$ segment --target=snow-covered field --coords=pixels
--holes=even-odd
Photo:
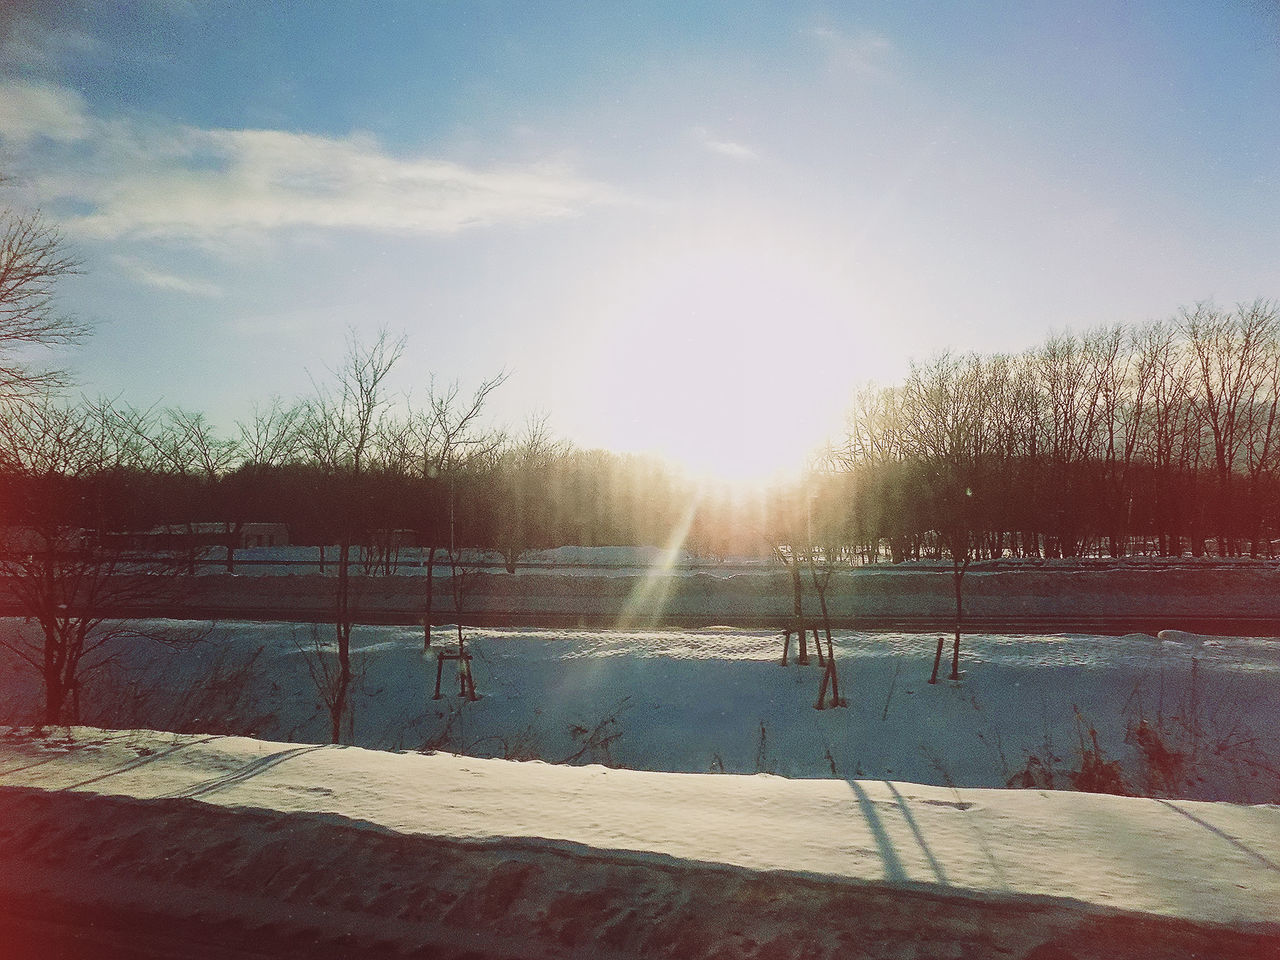
[[[1263,638],[1207,638],[1169,631],[1159,637],[977,635],[963,638],[960,683],[948,682],[949,641],[937,685],[928,684],[938,635],[838,633],[836,656],[844,708],[815,710],[821,671],[815,656],[804,666],[780,666],[782,640],[775,632],[728,629],[627,631],[466,629],[479,701],[460,699],[455,663],[444,664],[441,700],[433,700],[437,651],[457,642],[453,628],[434,628],[432,650],[424,655],[421,627],[357,626],[352,636],[358,679],[347,743],[382,749],[435,749],[474,756],[604,763],[643,771],[769,773],[792,777],[888,778],[935,785],[1000,788],[1013,781],[1066,789],[1088,761],[1115,762],[1131,792],[1239,802],[1280,802],[1280,641]],[[278,741],[325,742],[330,725],[311,674],[318,643],[327,649],[332,628],[323,625],[230,622],[207,625],[205,639],[181,652],[142,644],[85,690],[84,721],[104,726],[247,733]],[[0,723],[30,720],[38,698],[34,673],[11,660],[0,662]],[[180,635],[193,624],[158,621],[148,627]],[[6,631],[32,631],[34,626],[13,620],[0,622]]]
[[[331,636],[324,625],[152,621],[148,629],[201,638],[181,651],[139,644],[84,689],[85,721],[119,729],[11,730],[0,742],[0,937],[70,941],[67,955],[134,956],[128,928],[165,931],[152,956],[212,955],[367,956],[971,957],[1280,956],[1275,906],[1280,895],[1280,641],[1196,636],[966,636],[960,682],[927,683],[938,635],[839,633],[835,642],[844,707],[815,710],[820,667],[779,664],[781,637],[765,630],[466,630],[479,701],[460,699],[453,664],[446,664],[442,698],[432,699],[437,651],[457,641],[454,629],[437,628],[425,658],[420,628],[357,626],[352,638],[360,674],[348,742],[380,751],[321,746],[329,727],[308,667]],[[34,674],[0,660],[0,722],[25,724],[38,700]],[[1065,792],[1102,781],[1163,800]],[[0,627],[12,639],[34,627],[5,619]],[[571,761],[576,767],[502,760]]]

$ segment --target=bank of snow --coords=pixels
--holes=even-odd
[[[893,889],[935,899],[926,908],[952,919],[966,914],[970,937],[981,911],[1012,905],[1019,920],[1006,932],[986,931],[987,943],[1017,931],[1014,949],[1027,949],[1087,917],[1141,915],[1242,932],[1276,949],[1275,903],[1280,902],[1280,808],[1048,792],[938,788],[884,780],[791,780],[770,776],[686,775],[279,743],[239,738],[73,728],[66,736],[33,739],[16,730],[0,738],[0,803],[7,823],[0,844],[7,889],[47,888],[72,899],[89,897],[84,877],[130,874],[117,893],[101,881],[93,894],[99,904],[131,896],[129,884],[150,878],[219,892],[220,910],[233,914],[275,897],[282,914],[316,904],[317,891],[346,890],[337,906],[351,914],[386,918],[381,937],[394,941],[412,912],[437,925],[447,908],[415,901],[396,879],[408,869],[404,849],[388,848],[388,876],[353,874],[360,858],[353,853],[340,876],[303,876],[289,866],[327,855],[289,834],[289,817],[329,826],[307,834],[309,844],[373,845],[379,837],[425,838],[454,845],[441,862],[453,865],[432,881],[438,885],[481,883],[467,871],[480,864],[490,886],[495,872],[539,871],[507,890],[501,916],[548,917],[558,899],[588,883],[613,915],[595,917],[581,945],[586,946],[666,884],[676,900],[682,883],[708,890],[762,876],[784,901],[789,889]],[[744,910],[701,920],[730,940],[763,944],[785,928],[773,911]],[[918,956],[919,933],[938,926],[898,917],[900,950],[883,956]],[[616,950],[641,949],[663,918],[634,921]],[[831,917],[827,931],[876,928],[876,916]],[[453,927],[490,924],[482,898]],[[685,955],[711,955],[710,940]],[[84,795],[125,798],[82,804]],[[1176,936],[1202,935],[1180,926]],[[972,906],[957,912],[956,897]]]

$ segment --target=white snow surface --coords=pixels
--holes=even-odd
[[[982,898],[1044,898],[1217,924],[1274,926],[1280,895],[1280,808],[1051,792],[931,787],[885,780],[790,780],[768,775],[687,775],[327,746],[305,746],[243,738],[73,728],[66,737],[37,740],[10,734],[0,737],[0,786],[114,795],[149,800],[184,798],[231,809],[334,815],[364,828],[469,841],[520,840],[537,847],[724,866],[750,871],[774,871]],[[206,838],[210,845],[228,840],[226,832]]]
[[[1096,737],[1101,760],[1118,763],[1131,791],[1183,799],[1280,803],[1280,642],[1268,638],[1208,637],[1165,631],[1161,636],[969,635],[961,642],[961,681],[949,682],[949,640],[937,684],[929,684],[937,634],[839,632],[834,640],[844,707],[814,710],[822,671],[814,656],[806,666],[779,664],[782,642],[776,633],[725,628],[692,630],[466,629],[479,701],[460,700],[455,663],[444,664],[440,700],[432,700],[438,652],[456,645],[456,629],[435,627],[432,648],[424,654],[421,627],[356,625],[351,638],[358,676],[345,742],[370,748],[444,750],[473,756],[600,763],[653,772],[771,774],[795,777],[869,778],[966,787],[1001,787],[1030,771],[1032,785],[1069,789]],[[331,625],[225,622],[208,625],[204,641],[176,651],[141,642],[112,652],[119,660],[84,684],[82,719],[100,726],[250,734],[270,740],[324,742],[330,723],[307,665],[319,645],[331,657]],[[0,723],[31,723],[41,702],[36,672],[0,651]],[[1150,769],[1137,735],[1144,725],[1181,758],[1174,783]],[[201,626],[181,621],[148,621],[148,632],[180,636]],[[34,636],[36,625],[0,619],[9,636]],[[234,669],[258,655],[241,676]]]
[[[697,630],[465,629],[480,700],[459,699],[454,664],[446,664],[441,700],[431,699],[438,652],[456,644],[457,628],[437,628],[426,652],[420,627],[356,626],[351,639],[358,673],[346,746],[321,746],[329,727],[307,661],[333,654],[326,625],[152,620],[136,626],[194,644],[123,644],[83,688],[84,714],[100,726],[31,730],[40,690],[31,668],[0,654],[0,723],[24,724],[0,730],[0,928],[9,905],[53,895],[99,932],[148,912],[175,920],[191,947],[214,925],[251,951],[259,930],[278,931],[286,953],[323,935],[338,946],[312,956],[631,957],[963,957],[1267,956],[1280,950],[1280,642],[1270,638],[1209,637],[1168,630],[1157,636],[973,635],[963,638],[960,681],[927,684],[938,635],[840,632],[834,640],[845,706],[815,711],[819,666],[781,665],[778,634],[724,627]],[[1151,799],[1072,792],[1073,778],[1091,755]],[[1177,758],[1176,775],[1162,778],[1141,745],[1152,731]],[[34,624],[0,619],[6,640],[33,636]],[[1036,789],[998,789],[1020,780]]]

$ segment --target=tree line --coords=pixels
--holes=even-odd
[[[913,365],[901,385],[860,390],[848,411],[844,438],[825,456],[825,483],[836,488],[847,545],[864,559],[900,561],[924,556],[1047,557],[1162,555],[1271,556],[1280,521],[1277,469],[1280,464],[1280,309],[1274,301],[1260,300],[1228,310],[1202,303],[1166,321],[1055,334],[1038,347],[1019,354],[945,354]]]
[[[233,435],[220,436],[203,415],[176,409],[142,410],[115,403],[50,397],[7,411],[0,421],[0,506],[9,522],[27,527],[52,525],[109,541],[138,544],[126,536],[164,529],[167,543],[180,542],[184,528],[218,544],[204,556],[233,570],[244,525],[262,520],[286,523],[292,544],[333,547],[344,543],[378,552],[389,544],[486,549],[502,553],[513,567],[527,550],[565,545],[664,544],[693,501],[705,497],[697,485],[658,458],[575,448],[551,435],[541,420],[512,432],[482,427],[468,417],[497,383],[492,380],[462,399],[455,389],[430,394],[422,409],[408,405],[365,426],[331,403],[271,401],[237,424]],[[705,553],[760,552],[757,544],[731,534],[739,503],[727,494],[710,499],[691,537]]]

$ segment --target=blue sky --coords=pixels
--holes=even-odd
[[[1053,330],[1172,316],[1181,305],[1280,297],[1280,4],[1264,0],[1199,3],[714,3],[260,2],[141,0],[135,3],[19,3],[0,29],[0,168],[13,176],[6,202],[42,208],[85,261],[86,273],[63,284],[62,305],[96,324],[96,336],[70,359],[84,391],[204,410],[226,424],[272,393],[302,395],[341,355],[347,329],[369,337],[381,325],[408,336],[395,388],[420,397],[431,377],[471,386],[503,369],[512,374],[492,404],[494,420],[516,426],[531,412],[547,412],[554,429],[581,445],[662,452],[711,472],[745,472],[792,459],[837,423],[850,392],[864,380],[895,381],[913,359],[943,350],[1022,350]]]

